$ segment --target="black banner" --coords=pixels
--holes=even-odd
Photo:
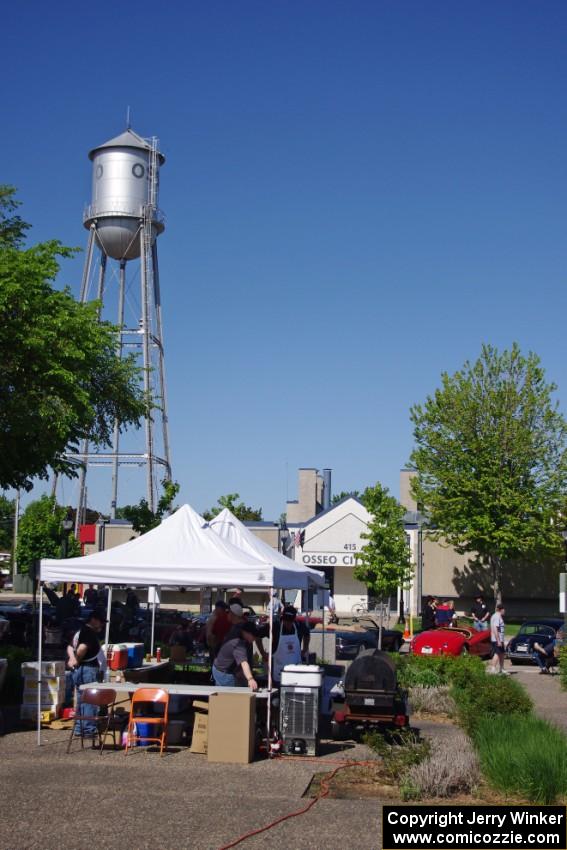
[[[397,806],[383,806],[382,837],[382,850],[444,850],[449,847],[458,850],[487,850],[533,848],[540,850],[567,850],[566,811],[565,806],[412,806],[401,805]]]

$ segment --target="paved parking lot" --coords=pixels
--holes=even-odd
[[[206,757],[179,748],[163,756],[140,748],[125,756],[122,751],[99,753],[88,749],[82,752],[76,743],[70,756],[65,754],[68,732],[47,730],[42,747],[36,745],[36,733],[29,731],[11,734],[0,739],[0,760],[2,776],[2,825],[0,829],[0,850],[92,850],[93,846],[113,850],[218,850],[244,833],[303,807],[309,801],[302,796],[315,772],[334,768],[337,762],[370,756],[363,745],[340,747],[331,743],[321,758],[311,761],[300,759],[264,760],[248,765],[209,764]],[[375,850],[379,845],[379,803],[375,800],[320,800],[309,813],[291,819],[239,845],[246,850],[283,846],[308,850],[326,847],[352,846],[355,834],[357,850]]]

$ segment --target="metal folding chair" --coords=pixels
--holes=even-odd
[[[131,746],[136,745],[138,741],[153,741],[160,744],[160,757],[163,753],[163,749],[166,745],[167,735],[169,699],[169,693],[159,688],[140,688],[132,694],[130,716],[128,725],[125,755]],[[146,724],[156,729],[155,736],[139,735],[138,730],[134,731],[134,727],[140,724]],[[143,707],[150,704],[154,706],[163,706],[163,714],[152,714],[144,713]],[[159,726],[161,726],[161,734],[157,734]],[[136,713],[139,709],[142,713]]]
[[[81,746],[84,750],[84,723],[92,723],[96,724],[96,732],[93,738],[93,749],[95,745],[95,738],[98,733],[100,752],[102,753],[108,732],[112,730],[114,746],[116,746],[116,730],[114,725],[111,729],[111,722],[114,718],[114,706],[116,699],[116,690],[109,688],[96,688],[92,687],[81,692],[81,700],[75,720],[79,724]],[[82,705],[89,705],[97,707],[99,714],[94,717],[85,717],[81,711]],[[73,725],[66,752],[70,752],[75,730]],[[106,714],[100,715],[101,708],[106,708]]]

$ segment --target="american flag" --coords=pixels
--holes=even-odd
[[[294,546],[299,547],[301,543],[301,533],[298,529],[295,533],[294,538]]]

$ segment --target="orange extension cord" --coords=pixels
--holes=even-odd
[[[321,779],[320,792],[306,806],[301,809],[282,816],[270,823],[264,826],[246,833],[242,835],[230,843],[222,846],[219,850],[229,850],[249,838],[266,831],[286,820],[306,813],[321,799],[328,796],[330,789],[329,785],[336,774],[341,770],[348,767],[364,767],[376,765],[376,761],[352,761],[348,762],[331,760],[323,760],[316,758],[303,757],[301,761],[316,761],[319,765],[332,764],[339,764],[328,777]],[[278,756],[281,758],[297,759],[297,757],[291,756]]]

